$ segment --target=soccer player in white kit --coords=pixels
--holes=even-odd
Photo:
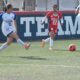
[[[77,17],[79,18],[80,16],[80,4],[79,4],[76,9],[75,11],[76,15],[78,13]]]
[[[17,32],[16,28],[17,30],[16,25],[16,17],[14,13],[12,12],[13,10],[13,6],[10,4],[9,3],[6,7],[6,11],[2,16],[2,21],[3,19],[2,26],[2,30],[3,34],[7,37],[7,42],[1,45],[3,46],[0,47],[0,51],[4,50],[5,49],[12,43],[14,37],[15,40],[16,38],[17,43],[21,44],[25,49],[27,49],[31,46],[30,45],[29,43],[25,43],[21,40],[17,34]]]

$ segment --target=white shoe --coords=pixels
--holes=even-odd
[[[49,50],[52,51],[54,49],[50,47]]]

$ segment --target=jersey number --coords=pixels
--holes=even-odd
[[[53,24],[53,25],[57,25],[58,22],[57,19],[53,18],[53,22],[52,20]]]

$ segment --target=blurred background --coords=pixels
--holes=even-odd
[[[74,13],[75,8],[79,5],[80,1],[80,0],[0,0],[0,11],[2,11],[4,6],[7,4],[9,4],[9,3],[13,5],[14,9],[14,11],[18,11],[16,12],[17,16],[17,21],[16,19],[18,27],[17,28],[19,36],[22,40],[26,41],[26,39],[29,40],[42,40],[40,39],[48,37],[48,28],[47,24],[48,26],[48,21],[46,20],[47,22],[43,25],[42,26],[40,22],[42,18],[43,17],[45,12],[51,10],[52,10],[52,6],[55,4],[58,4],[60,12],[61,10],[63,14],[63,19],[64,23],[62,27],[59,23],[59,28],[58,33],[55,39],[79,39],[80,37],[80,19],[79,21],[77,17],[76,19],[76,15],[78,15]],[[1,41],[5,41],[6,39],[3,35],[1,31],[1,28],[0,29],[0,39]],[[0,21],[0,25],[1,27],[1,22]],[[37,15],[36,13],[37,10]]]
[[[8,3],[10,3],[14,6],[14,10],[19,11],[39,11],[52,10],[52,6],[55,4],[58,4],[59,8],[59,10],[75,10],[75,9],[80,2],[80,0],[0,0],[0,10],[2,10],[4,5]]]

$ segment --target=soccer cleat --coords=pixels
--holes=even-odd
[[[50,47],[49,50],[52,51],[54,49]]]
[[[45,45],[45,41],[43,40],[42,40],[41,45],[42,49]]]
[[[25,49],[29,49],[30,45],[29,43],[25,43],[24,46]]]

